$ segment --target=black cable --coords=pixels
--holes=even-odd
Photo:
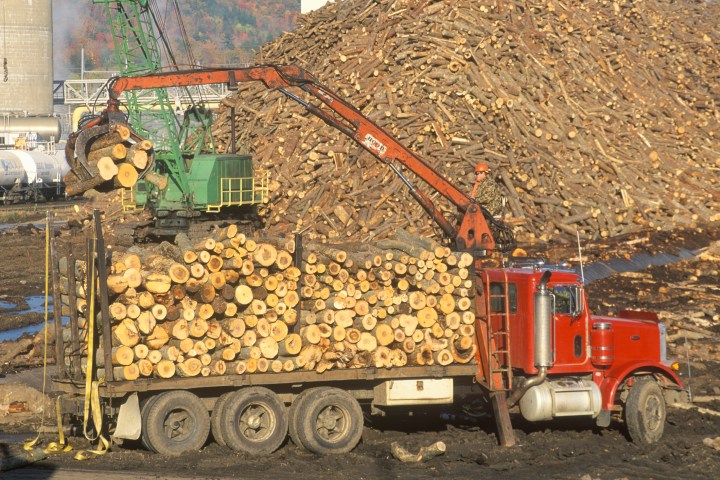
[[[177,0],[173,0],[173,4],[181,35],[183,39],[183,44],[185,48],[186,54],[188,58],[190,66],[194,68],[197,66],[196,60],[192,51],[189,39],[180,10]]]
[[[8,83],[9,77],[8,62],[6,54],[6,37],[7,33],[5,13],[5,8],[3,4],[3,52],[4,56],[3,61],[3,81]]]
[[[178,62],[173,52],[166,34],[165,33],[164,25],[159,20],[159,10],[156,1],[148,1],[148,10],[156,28],[159,39],[165,50],[168,60],[172,63],[168,66],[177,72],[179,69]],[[183,43],[185,47],[186,54],[188,55],[193,67],[195,66],[186,33],[179,10],[177,2],[173,0],[180,29],[183,34]],[[188,87],[182,87],[192,104],[196,103]]]

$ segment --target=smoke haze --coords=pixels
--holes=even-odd
[[[73,73],[69,65],[62,57],[62,53],[68,50],[72,33],[82,22],[84,17],[83,12],[91,2],[90,0],[84,1],[62,0],[52,0],[53,28],[53,59],[54,77],[58,80],[64,80],[70,78]]]

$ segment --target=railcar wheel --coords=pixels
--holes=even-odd
[[[280,447],[287,436],[288,428],[288,418],[285,405],[275,393],[264,387],[243,388],[229,396],[223,408],[222,415],[222,436],[227,445],[234,450],[243,452],[253,455],[262,455],[271,453]]]
[[[298,420],[297,427],[297,436],[301,444],[311,452],[319,454],[337,454],[350,452],[359,442],[363,432],[363,415],[362,410],[357,400],[344,390],[328,387],[320,387],[309,392],[297,408],[295,414]]]
[[[664,397],[658,383],[650,377],[637,379],[631,389],[626,400],[624,412],[626,425],[630,437],[635,443],[649,444],[656,443],[663,435],[666,418],[666,409]]]
[[[184,453],[199,450],[207,441],[210,428],[210,416],[202,401],[195,395],[187,391],[178,390],[161,393],[149,406],[145,422],[147,435],[147,442],[151,449],[160,454],[172,456],[178,456]]]

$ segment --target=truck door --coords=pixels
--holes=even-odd
[[[584,311],[583,292],[580,286],[576,284],[556,285],[550,287],[554,300],[555,330],[554,334],[555,354],[555,366],[563,366],[584,364],[588,361],[586,345],[588,337],[588,327],[587,316]]]

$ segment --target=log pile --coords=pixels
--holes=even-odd
[[[585,238],[597,238],[644,230],[698,225],[718,218],[719,203],[717,174],[720,163],[718,108],[719,34],[713,23],[720,13],[718,2],[624,1],[509,1],[345,0],[300,17],[298,29],[262,47],[258,63],[299,64],[421,155],[446,177],[469,193],[472,186],[468,174],[480,159],[489,162],[508,201],[505,212],[517,225],[521,240],[574,237],[577,227]],[[359,241],[390,237],[399,227],[428,236],[434,229],[392,172],[339,133],[308,114],[288,98],[257,85],[243,84],[235,95],[227,99],[213,135],[221,149],[230,141],[229,106],[235,106],[238,143],[253,148],[259,167],[273,171],[274,189],[266,215],[269,228],[278,235],[301,229],[318,240],[340,241],[349,237]]]
[[[89,179],[79,179],[72,171],[67,174],[64,180],[67,185],[66,190],[69,196],[76,195],[91,189],[102,190],[106,188],[132,188],[137,182],[140,174],[144,174],[150,166],[151,152],[153,148],[152,142],[148,140],[133,142],[130,130],[126,125],[118,124],[113,126],[112,130],[88,143],[86,157],[91,176]],[[145,179],[163,188],[167,181],[164,177],[149,172]],[[84,167],[75,167],[83,172]]]
[[[401,233],[404,240],[329,248],[309,243],[303,246],[300,265],[294,266],[295,242],[277,238],[248,238],[232,226],[193,246],[180,236],[180,248],[166,243],[152,250],[135,248],[113,255],[110,275],[107,280],[112,338],[112,366],[114,379],[131,380],[143,377],[163,378],[303,370],[324,371],[337,368],[388,368],[409,365],[445,365],[474,361],[476,349],[474,339],[475,310],[471,275],[472,255],[452,253],[448,248]],[[87,304],[85,263],[77,260],[71,269],[66,256],[60,263],[60,289],[65,314],[72,303],[80,316],[76,338],[69,327],[63,334],[67,364],[75,351],[87,356]],[[105,353],[101,348],[95,357],[103,376],[106,372]]]

